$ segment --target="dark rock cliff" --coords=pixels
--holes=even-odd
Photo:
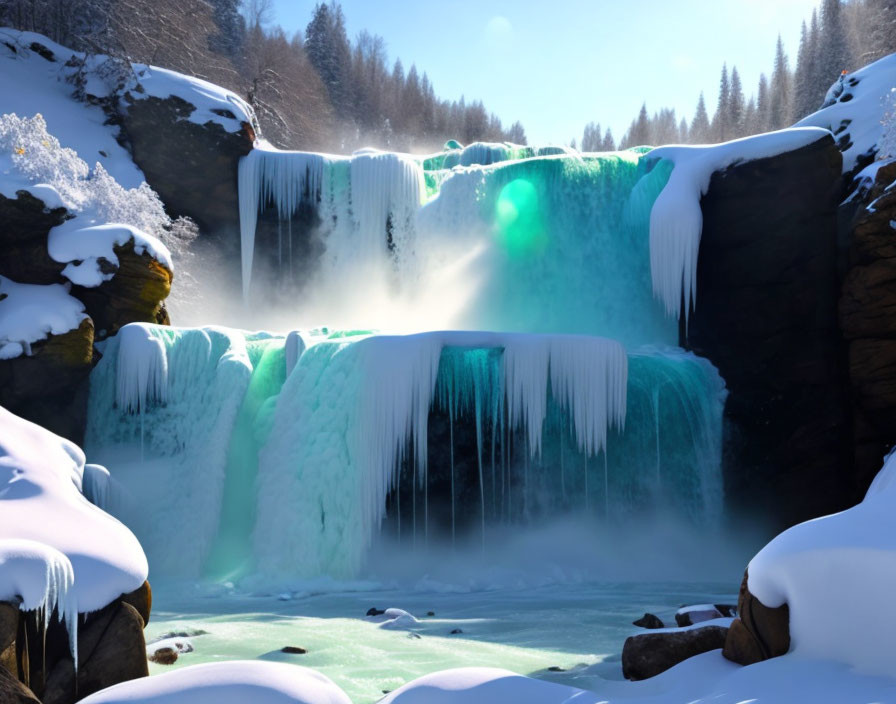
[[[723,466],[727,501],[734,511],[765,514],[776,528],[834,511],[855,503],[851,489],[851,432],[844,345],[838,323],[839,253],[837,242],[837,206],[841,192],[841,156],[831,137],[792,152],[731,167],[714,175],[702,204],[704,220],[697,275],[697,302],[681,344],[716,364],[730,391],[725,410]]]

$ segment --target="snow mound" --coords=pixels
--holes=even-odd
[[[67,285],[59,284],[42,285],[20,284],[0,275],[0,359],[7,359],[31,353],[31,344],[47,338],[50,334],[59,335],[77,328],[86,316],[83,304],[71,296]]]
[[[333,704],[352,704],[344,692],[325,676],[311,669],[289,664],[259,661],[232,661],[202,664],[122,683],[101,691],[82,700],[82,704],[210,704]]]
[[[827,94],[823,108],[796,123],[796,127],[816,126],[826,129],[833,133],[843,154],[843,172],[847,173],[854,170],[860,159],[866,162],[873,160],[884,134],[883,116],[888,108],[888,98],[892,101],[891,92],[896,86],[896,54],[892,54],[847,75],[832,85]]]
[[[828,136],[828,130],[816,127],[799,127],[748,137],[716,145],[695,146],[676,145],[657,148],[645,155],[648,160],[663,159],[673,162],[674,167],[665,187],[654,202],[650,217],[650,257],[653,292],[664,305],[668,315],[678,317],[683,300],[686,320],[692,306],[696,304],[696,273],[703,221],[700,199],[708,190],[712,174],[736,164],[774,156],[804,147]]]
[[[99,260],[104,260],[117,268],[120,263],[113,247],[133,242],[135,252],[139,255],[147,253],[171,272],[173,268],[170,251],[155,238],[130,225],[113,223],[88,227],[78,227],[77,220],[52,228],[48,240],[48,251],[51,258],[58,262],[68,264],[61,273],[72,283],[86,287],[95,287],[114,277],[114,272],[104,273]]]
[[[89,502],[81,493],[85,463],[84,454],[75,444],[0,408],[0,535],[5,539],[36,541],[47,548],[33,551],[35,558],[53,567],[56,585],[68,584],[66,598],[81,613],[97,611],[122,594],[137,590],[147,578],[148,568],[144,553],[133,534],[123,525]],[[4,580],[25,579],[23,563],[19,559],[16,570],[0,569],[0,592],[8,591],[3,585]],[[33,593],[20,595],[30,604],[34,603]]]
[[[788,604],[790,613],[791,650],[800,656],[839,661],[868,674],[893,675],[893,653],[896,649],[896,615],[892,607],[892,591],[896,577],[896,454],[891,453],[861,503],[846,511],[799,524],[779,535],[755,556],[749,566],[749,589],[762,603],[770,607]]]
[[[507,702],[515,704],[595,704],[606,701],[604,697],[572,687],[526,677],[503,669],[482,667],[470,667],[442,671],[421,677],[401,687],[380,700],[380,704],[492,704]]]

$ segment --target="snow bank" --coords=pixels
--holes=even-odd
[[[119,684],[82,699],[82,704],[206,704],[333,704],[352,704],[344,692],[325,676],[308,668],[288,664],[259,661],[231,661],[197,665]]]
[[[67,285],[59,284],[42,285],[20,284],[0,275],[0,360],[31,353],[30,344],[47,338],[50,334],[59,335],[77,328],[86,316],[83,304],[71,296]]]
[[[796,127],[814,126],[830,130],[834,135],[843,154],[843,173],[852,172],[860,158],[873,159],[884,134],[883,116],[890,106],[891,92],[896,84],[896,54],[888,56],[845,76],[843,80],[835,82],[829,90],[822,108],[796,123]]]
[[[896,454],[891,453],[860,504],[846,511],[799,524],[776,537],[754,557],[749,566],[749,589],[760,601],[770,607],[789,604],[792,651],[802,656],[839,661],[864,672],[885,675],[894,674],[893,654],[896,650],[896,614],[892,607],[892,592],[896,576]]]
[[[146,580],[148,568],[145,556],[137,540],[126,527],[89,502],[81,493],[85,462],[84,455],[76,445],[0,408],[0,535],[4,540],[0,553],[16,557],[15,564],[25,570],[25,564],[45,564],[52,574],[47,573],[47,585],[56,584],[56,592],[61,595],[65,591],[66,609],[75,608],[81,613],[99,610],[122,594],[134,591]],[[15,571],[0,569],[0,592],[8,592],[11,578],[13,587],[37,572]],[[6,539],[34,541],[47,547],[24,550],[20,545],[11,551]],[[35,596],[48,591],[34,587],[34,591],[21,595],[29,605],[35,603]]]
[[[686,319],[690,309],[696,302],[696,279],[698,255],[703,222],[700,199],[707,192],[712,174],[738,163],[770,157],[806,146],[828,136],[827,130],[816,127],[799,127],[740,139],[716,145],[696,146],[677,145],[656,148],[643,157],[650,160],[663,159],[673,162],[674,168],[665,187],[654,202],[650,217],[650,261],[654,295],[664,304],[668,315],[678,317],[683,299]]]
[[[144,92],[132,91],[128,94],[134,101],[149,97],[164,98],[176,96],[195,106],[196,110],[191,113],[189,120],[199,124],[210,122],[220,124],[229,132],[239,131],[244,123],[256,126],[256,121],[254,112],[247,102],[233,92],[201,79],[181,74],[171,70],[140,64],[133,64],[133,69]]]
[[[494,704],[506,702],[516,704],[596,704],[605,700],[593,693],[567,686],[530,678],[497,668],[472,667],[447,670],[424,676],[401,687],[380,700],[380,704]]]
[[[113,248],[133,242],[135,252],[139,255],[147,253],[169,270],[173,271],[171,256],[167,248],[155,238],[129,225],[113,223],[88,227],[79,227],[76,220],[53,228],[49,233],[48,250],[51,258],[58,262],[68,264],[61,273],[72,283],[86,287],[95,287],[114,277],[114,272],[103,273],[100,264],[101,258],[117,268],[119,261]]]

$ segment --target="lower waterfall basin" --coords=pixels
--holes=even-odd
[[[240,593],[228,585],[200,585],[160,581],[154,584],[154,610],[146,631],[147,643],[173,633],[188,640],[194,651],[181,654],[174,666],[150,664],[150,674],[201,663],[241,659],[265,659],[302,665],[320,671],[344,689],[354,704],[370,704],[406,683],[428,673],[456,667],[477,666],[504,668],[518,673],[599,692],[603,680],[622,680],[620,654],[626,637],[642,630],[631,624],[646,612],[657,614],[667,625],[675,626],[674,613],[683,604],[736,603],[734,583],[601,583],[557,584],[465,592],[458,587],[422,582],[408,590],[368,583],[318,583],[299,593]],[[407,628],[381,628],[382,622],[365,616],[370,609],[401,608],[419,620]],[[281,652],[287,646],[306,650],[304,654]]]

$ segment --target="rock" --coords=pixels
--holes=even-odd
[[[753,664],[774,657],[786,654],[790,648],[789,619],[789,608],[787,604],[775,608],[765,607],[748,589],[748,574],[745,572],[740,591],[738,603],[738,618],[733,621],[724,645],[723,655],[728,659],[742,665]]]
[[[9,646],[13,644],[16,638],[18,629],[20,611],[18,607],[8,602],[0,602],[0,653],[4,652]]]
[[[644,616],[637,620],[633,621],[633,625],[647,629],[656,629],[665,628],[665,624],[656,616],[650,612],[644,614]]]
[[[426,614],[427,617],[433,617],[435,616],[435,612],[433,611],[428,611]]]
[[[164,665],[170,665],[175,663],[178,658],[178,652],[175,648],[165,647],[154,651],[148,656],[148,660],[154,663]]]
[[[714,363],[729,389],[724,411],[723,471],[727,513],[752,515],[759,510],[778,528],[843,509],[853,503],[844,488],[849,479],[842,460],[852,452],[846,377],[838,319],[838,294],[843,255],[838,246],[838,205],[842,186],[842,157],[832,138],[825,138],[805,147],[768,158],[741,163],[713,175],[702,203],[703,221],[697,272],[698,299],[686,326],[681,325],[680,344]]]
[[[137,255],[132,241],[122,246],[115,246],[114,251],[119,260],[119,265],[111,279],[94,288],[72,286],[71,295],[83,302],[96,327],[98,340],[116,334],[122,326],[132,322],[141,322],[165,324],[169,321],[163,304],[170,292],[173,278],[172,272],[145,252]]]
[[[122,595],[121,600],[129,604],[135,608],[143,620],[145,627],[149,622],[152,605],[152,589],[147,579],[140,588],[130,593]]]
[[[385,610],[378,609],[375,607],[371,607],[366,614],[367,617],[378,616],[385,614]]]
[[[61,658],[49,673],[41,700],[45,704],[72,704],[76,701],[100,690],[125,681],[148,675],[146,648],[143,634],[144,622],[137,610],[127,602],[117,602],[102,610],[92,617],[79,632],[78,645],[79,664],[76,688],[73,664],[70,657]]]
[[[458,628],[457,628],[450,631],[449,635],[452,635],[463,634],[463,633],[462,629]]]
[[[623,675],[629,680],[643,680],[654,676],[693,656],[724,647],[728,629],[720,626],[708,626],[659,632],[637,634],[626,639],[622,654]]]
[[[49,335],[47,339],[32,344],[32,354],[0,361],[0,406],[71,440],[81,443],[86,415],[86,379],[94,364],[94,330],[92,320],[88,317],[81,322],[78,328],[59,335]]]
[[[65,208],[48,209],[44,202],[27,191],[21,190],[14,199],[0,195],[0,220],[3,224],[3,245],[0,249],[0,274],[19,282],[42,284],[58,283],[62,281],[61,272],[66,265],[53,261],[46,250],[49,231],[67,220],[70,216]]]
[[[23,684],[4,668],[0,666],[0,701],[4,704],[41,704],[32,691]]]
[[[157,192],[172,216],[184,215],[193,219],[200,227],[204,236],[233,239],[234,250],[239,246],[238,229],[239,224],[237,178],[239,159],[251,151],[256,137],[252,127],[245,123],[239,131],[229,132],[218,122],[198,124],[189,120],[196,107],[176,95],[165,98],[145,97],[136,100],[127,95],[121,109],[122,139],[128,143],[135,163],[143,172],[149,185]]]
[[[731,617],[736,615],[736,607],[733,605],[702,604],[683,607],[676,612],[675,616],[676,622],[679,627],[684,627],[715,619]]]
[[[296,646],[286,646],[281,649],[281,652],[291,654],[306,654],[307,650],[304,648]]]
[[[547,668],[549,672],[565,672],[567,671],[563,668],[558,666],[551,666]]]

